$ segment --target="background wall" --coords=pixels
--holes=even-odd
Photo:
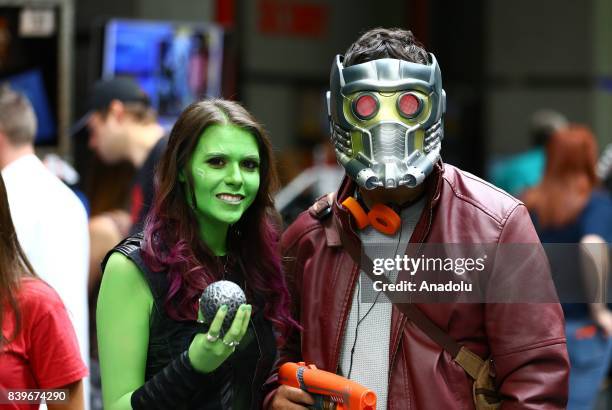
[[[271,1],[250,1],[244,0],[238,17],[242,67],[240,81],[243,86],[241,98],[259,120],[263,122],[272,136],[275,147],[279,152],[281,174],[286,181],[295,176],[302,167],[309,165],[308,154],[316,144],[327,143],[329,137],[324,96],[327,89],[331,62],[336,54],[343,53],[362,31],[378,26],[405,26],[407,2],[397,0],[389,0],[383,9],[374,2],[365,0],[340,0],[331,2],[322,0],[293,2]],[[301,25],[295,23],[306,13],[311,14]],[[303,12],[293,11],[301,7]]]
[[[342,52],[364,30],[378,26],[410,28],[440,62],[448,101],[443,155],[446,160],[483,176],[491,159],[529,148],[528,126],[530,115],[539,108],[552,108],[560,111],[572,121],[588,123],[595,129],[601,145],[611,141],[612,119],[612,29],[608,23],[612,18],[612,3],[606,0],[543,0],[533,1],[475,0],[467,2],[449,2],[441,0],[390,0],[382,3],[365,0],[236,0],[232,29],[238,60],[238,86],[235,98],[243,101],[270,132],[288,181],[311,161],[306,154],[317,144],[328,140],[323,94],[327,86],[330,65],[334,55]],[[112,0],[106,1],[80,0],[76,6],[75,113],[84,111],[87,89],[99,74],[102,23],[111,17],[208,21],[215,21],[219,0]]]
[[[491,156],[516,152],[529,147],[528,124],[530,114],[539,108],[553,108],[566,115],[570,121],[586,123],[594,127],[601,145],[611,140],[609,90],[603,86],[611,71],[610,43],[612,39],[609,23],[612,11],[610,2],[595,0],[577,2],[569,0],[512,1],[492,0],[487,3],[486,20],[486,74],[487,90],[485,99],[486,103],[487,152]]]

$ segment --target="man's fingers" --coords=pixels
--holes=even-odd
[[[314,400],[311,395],[304,391],[298,388],[283,385],[279,387],[276,395],[281,395],[280,398],[284,398],[290,402],[297,404],[308,405],[314,405]]]

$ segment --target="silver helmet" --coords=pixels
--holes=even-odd
[[[373,189],[377,187],[392,188],[400,186],[414,187],[420,184],[431,171],[440,157],[440,148],[443,137],[443,118],[445,111],[445,93],[442,87],[441,72],[434,55],[429,53],[430,62],[426,65],[388,58],[379,59],[344,68],[342,62],[344,57],[337,55],[331,68],[330,89],[327,93],[327,104],[332,140],[337,158],[349,176],[365,189]]]

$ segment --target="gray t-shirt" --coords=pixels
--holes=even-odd
[[[371,297],[363,298],[364,302],[360,303],[358,295],[362,296],[366,294],[372,295],[372,283],[370,279],[365,273],[361,272],[353,297],[352,304],[347,323],[340,356],[340,372],[343,376],[348,377],[350,368],[350,379],[359,383],[373,390],[377,396],[377,409],[387,409],[387,402],[389,367],[389,351],[392,305],[384,293],[380,293],[375,300]],[[372,260],[376,258],[393,258],[397,255],[403,255],[422,212],[425,202],[425,197],[410,206],[402,210],[400,214],[402,225],[400,230],[393,236],[386,235],[369,226],[360,231],[359,235],[366,253]],[[395,282],[398,274],[397,270],[388,272],[387,276],[391,282]],[[351,351],[354,345],[354,351],[351,364]]]

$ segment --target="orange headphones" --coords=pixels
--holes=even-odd
[[[357,199],[349,197],[343,201],[342,204],[352,215],[355,219],[358,229],[362,229],[369,225],[370,225],[375,229],[387,235],[393,235],[398,231],[401,226],[401,218],[391,207],[381,204],[374,205],[367,213]]]

